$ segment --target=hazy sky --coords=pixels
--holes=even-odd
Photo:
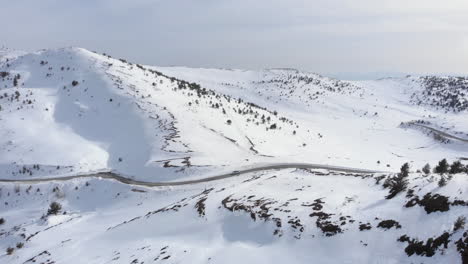
[[[29,50],[53,47],[77,46],[125,58],[135,62],[157,65],[181,65],[199,67],[251,68],[291,67],[323,73],[353,72],[357,73],[380,72],[407,72],[420,73],[454,72],[468,74],[468,0],[462,0],[282,0],[15,0],[2,2],[0,9],[0,22],[2,29],[0,43],[11,48]]]

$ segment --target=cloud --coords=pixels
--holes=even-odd
[[[468,33],[468,2],[464,0],[439,1],[433,0],[317,0],[313,1],[299,0],[92,0],[75,1],[69,0],[16,0],[3,3],[0,19],[0,23],[7,25],[2,39],[6,44],[15,48],[28,49],[74,45],[105,52],[149,64],[247,68],[282,67],[296,67],[319,72],[359,71],[458,72],[468,72],[468,48],[466,44]]]

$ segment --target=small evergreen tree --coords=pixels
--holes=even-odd
[[[444,177],[446,176],[441,176],[440,180],[438,181],[438,185],[439,187],[443,187],[447,185],[448,182],[446,178]]]
[[[14,87],[18,86],[18,80],[22,77],[18,74],[14,76],[13,81],[13,86],[16,86]]]
[[[47,215],[53,215],[51,214],[55,215],[58,214],[58,213],[62,208],[61,204],[57,202],[52,202],[50,205],[49,209],[48,210]]]
[[[387,184],[390,188],[389,194],[386,197],[386,199],[390,199],[394,198],[397,194],[405,190],[406,190],[408,183],[407,179],[405,177],[404,178],[400,172],[397,176],[390,180]]]
[[[460,216],[460,218],[459,216],[454,224],[454,231],[463,230],[465,226],[466,218],[464,216]]]
[[[429,164],[426,164],[422,169],[422,170],[425,174],[429,174],[431,172],[431,168]]]
[[[449,166],[449,165],[446,159],[442,159],[444,160],[439,161],[438,165],[434,168],[434,172],[436,173],[443,174],[448,172]]]
[[[407,177],[409,174],[409,169],[410,167],[408,163],[404,163],[400,169],[400,173],[402,176],[403,177]]]
[[[7,255],[12,255],[15,249],[11,247],[8,247],[6,250]]]
[[[455,174],[464,172],[465,169],[463,165],[460,161],[454,161],[450,167],[449,173],[451,174]]]
[[[408,181],[406,178],[409,176],[409,164],[405,162],[400,169],[400,173],[397,174],[397,176],[392,178],[388,180],[384,183],[384,187],[389,187],[390,189],[389,193],[386,197],[386,199],[390,199],[394,198],[397,194],[407,189]]]

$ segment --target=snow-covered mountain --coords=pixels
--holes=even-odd
[[[0,233],[0,263],[240,263],[306,263],[461,263],[468,260],[468,231],[459,225],[468,214],[468,176],[463,163],[468,157],[467,80],[463,77],[420,77],[390,78],[373,81],[342,81],[292,69],[272,69],[257,71],[146,66],[76,48],[63,48],[28,53],[2,49],[0,53]],[[419,172],[427,162],[434,167],[443,158],[449,159],[448,173]],[[399,168],[406,162],[411,166],[409,175]],[[61,208],[49,208],[52,202],[57,202]]]

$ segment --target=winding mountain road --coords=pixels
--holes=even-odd
[[[413,123],[409,123],[412,125],[417,126],[422,128],[427,129],[441,136],[446,138],[451,139],[457,140],[466,143],[468,143],[468,139],[458,137],[447,133],[431,127],[423,124]]]
[[[137,180],[119,175],[113,172],[101,172],[97,173],[68,176],[31,179],[0,179],[0,183],[17,183],[28,184],[58,181],[65,181],[84,178],[98,178],[115,180],[124,184],[139,186],[150,187],[178,186],[202,183],[225,179],[238,176],[249,173],[263,171],[285,169],[324,169],[332,171],[351,173],[392,173],[387,171],[379,171],[355,168],[336,166],[319,164],[303,163],[279,163],[277,164],[261,165],[253,166],[253,167],[209,177],[198,179],[181,181],[159,182],[150,182]],[[423,124],[411,123],[412,125],[427,129],[446,138],[457,140],[468,144],[468,139],[458,137],[439,130]]]
[[[177,186],[195,184],[219,180],[238,176],[244,174],[261,171],[284,169],[294,168],[297,169],[324,169],[332,171],[351,173],[381,173],[384,171],[378,171],[354,168],[318,164],[298,163],[280,163],[282,164],[261,165],[245,169],[199,179],[182,181],[162,182],[151,182],[136,180],[130,178],[124,177],[112,172],[103,172],[91,174],[57,177],[30,179],[0,179],[0,183],[20,183],[27,184],[60,181],[66,181],[74,179],[89,178],[99,178],[115,180],[122,183],[130,185],[150,187]]]

